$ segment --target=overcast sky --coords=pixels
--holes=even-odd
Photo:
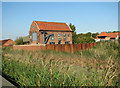
[[[2,5],[2,39],[5,39],[10,38],[14,40],[16,39],[16,37],[29,35],[29,31],[31,23],[35,20],[38,21],[58,22],[64,22],[68,24],[71,23],[75,25],[76,27],[76,32],[79,33],[85,33],[89,32],[96,33],[94,32],[113,31],[117,31],[118,29],[118,3],[116,2],[3,2]]]

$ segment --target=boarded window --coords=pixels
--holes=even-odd
[[[32,41],[37,41],[37,33],[35,31],[32,35]]]

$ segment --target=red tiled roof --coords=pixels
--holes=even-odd
[[[2,44],[2,45],[9,40],[11,39],[7,39],[5,40],[0,40],[0,44]]]
[[[13,41],[12,39],[7,39],[3,40],[0,40],[0,44],[2,44],[2,45],[6,43],[8,40],[12,40]]]
[[[103,32],[98,35],[96,36],[107,36],[107,33],[105,32]]]
[[[60,31],[71,31],[71,30],[67,24],[65,23],[52,22],[48,22],[38,21],[33,21],[36,22],[40,30],[47,30]]]
[[[117,37],[117,33],[108,33],[107,35],[112,38],[113,38]]]
[[[105,36],[113,38],[116,38],[118,33],[119,37],[120,37],[120,32],[113,33],[109,33],[103,32],[100,34],[96,36]]]

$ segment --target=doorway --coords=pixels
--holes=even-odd
[[[60,41],[59,39],[58,44],[61,44],[61,40]]]

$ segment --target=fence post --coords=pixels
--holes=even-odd
[[[73,53],[74,53],[74,49],[73,44],[70,44],[70,52]]]
[[[76,44],[73,44],[73,52],[76,52],[77,51]]]
[[[59,50],[58,44],[55,44],[54,46],[54,50],[56,51],[60,51]]]
[[[90,46],[88,42],[87,44],[87,48],[89,51]]]
[[[96,42],[94,42],[94,46],[96,46]]]
[[[62,44],[61,47],[61,49],[64,53],[65,49],[65,44]]]
[[[46,50],[48,50],[48,44],[46,44]]]
[[[90,43],[90,48],[93,48],[93,43]]]
[[[56,45],[58,46],[58,51],[62,51],[62,49],[60,48],[62,48],[61,45],[61,44]]]
[[[82,49],[85,50],[85,43],[82,43]]]
[[[81,44],[77,44],[77,51],[81,51]]]
[[[65,44],[65,52],[70,52],[70,44]]]
[[[47,44],[47,45],[46,49],[49,50],[55,50],[54,46],[55,48],[54,44]]]

